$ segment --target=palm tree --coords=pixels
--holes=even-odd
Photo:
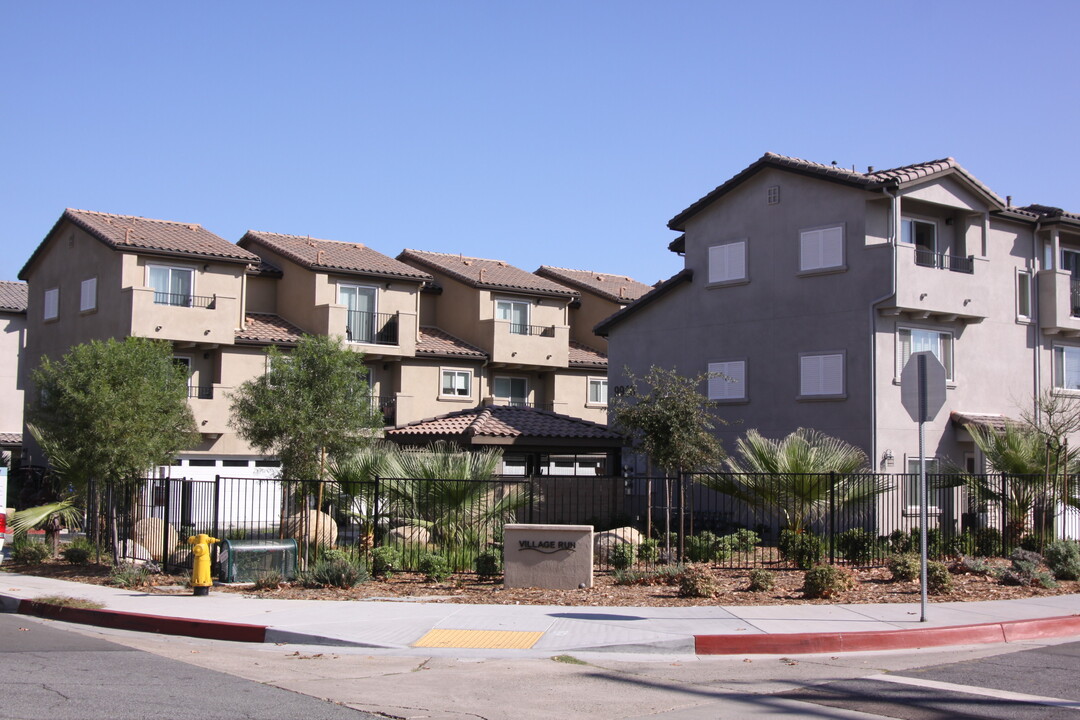
[[[811,429],[800,428],[780,440],[765,438],[756,430],[751,430],[736,442],[736,453],[725,461],[725,472],[700,476],[698,481],[712,489],[739,499],[752,508],[764,513],[779,512],[785,519],[787,528],[798,533],[804,532],[813,522],[824,514],[831,499],[836,507],[853,506],[868,502],[886,489],[885,484],[873,477],[857,474],[867,472],[868,459],[861,450],[843,441]]]
[[[968,426],[970,433],[992,469],[1001,474],[1000,479],[991,476],[970,474],[951,467],[957,473],[941,478],[944,486],[966,486],[974,500],[980,503],[991,502],[1001,505],[1004,511],[1007,536],[1015,542],[1028,532],[1028,523],[1033,511],[1041,504],[1052,506],[1057,503],[1080,509],[1080,499],[1077,495],[1077,488],[1058,488],[1057,478],[1061,474],[1072,475],[1080,469],[1076,458],[1067,457],[1063,459],[1049,448],[1046,436],[1033,428],[1015,423],[1007,423],[1000,429],[979,425]]]
[[[85,496],[87,478],[74,467],[68,454],[56,443],[44,437],[39,428],[32,424],[27,424],[28,430],[49,460],[51,467],[42,480],[41,494],[50,501],[14,513],[11,518],[11,531],[17,536],[33,529],[40,529],[45,531],[52,555],[56,555],[59,548],[59,533],[64,528],[79,528],[83,520],[82,502]]]

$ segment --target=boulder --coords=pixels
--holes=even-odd
[[[285,532],[287,537],[295,538],[301,544],[307,542],[327,547],[333,547],[336,543],[338,532],[338,526],[334,519],[328,514],[313,509],[307,511],[306,528],[304,524],[304,514],[292,515],[286,519]],[[316,527],[318,527],[318,538],[316,538]]]
[[[135,524],[133,532],[133,540],[147,550],[153,560],[160,561],[176,549],[181,540],[178,531],[171,525],[167,525],[163,519],[150,517],[138,520]],[[165,544],[163,548],[163,539]]]
[[[120,551],[122,560],[134,564],[144,564],[150,562],[152,558],[149,550],[140,544],[131,540],[126,540],[121,543]]]
[[[596,559],[603,563],[608,561],[611,549],[616,545],[627,544],[639,546],[645,538],[637,529],[631,527],[623,527],[594,534],[594,552]]]
[[[431,541],[430,531],[422,527],[409,525],[392,528],[389,534],[390,538],[395,544],[416,545],[428,545]]]

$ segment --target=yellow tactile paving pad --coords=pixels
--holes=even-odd
[[[542,636],[544,632],[444,629],[432,629],[412,645],[414,647],[441,648],[511,649],[530,649]]]

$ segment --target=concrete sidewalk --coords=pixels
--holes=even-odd
[[[781,654],[881,650],[1001,642],[1080,635],[1080,594],[998,601],[930,604],[927,623],[919,622],[919,604],[888,604],[680,607],[605,607],[476,605],[420,601],[310,601],[263,599],[212,590],[208,597],[157,594],[8,573],[0,574],[0,610],[115,628],[236,641],[363,647],[403,654],[448,655],[476,654],[539,657],[578,652],[693,654]],[[32,602],[35,597],[63,595],[103,602],[104,610],[61,609]]]

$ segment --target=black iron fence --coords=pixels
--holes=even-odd
[[[662,562],[703,561],[743,568],[768,566],[789,561],[793,542],[822,560],[855,565],[879,564],[893,552],[918,551],[918,475],[697,474],[678,478],[637,478],[574,476],[501,477],[490,481],[386,479],[339,484],[219,476],[211,480],[177,478],[144,480],[114,494],[95,490],[87,509],[92,531],[106,541],[105,508],[115,506],[115,532],[123,558],[157,561],[172,570],[191,566],[187,538],[202,532],[220,539],[251,540],[296,537],[306,557],[319,545],[335,545],[365,554],[377,547],[397,548],[406,568],[416,568],[427,552],[440,554],[455,571],[471,571],[479,554],[500,551],[506,522],[593,525],[598,567],[650,566]],[[1075,479],[993,475],[985,476],[929,475],[928,534],[931,556],[1003,555],[1020,544],[1037,550],[1052,539],[1080,537],[1080,516],[1067,500],[1077,496]],[[614,548],[628,543],[632,550]]]

